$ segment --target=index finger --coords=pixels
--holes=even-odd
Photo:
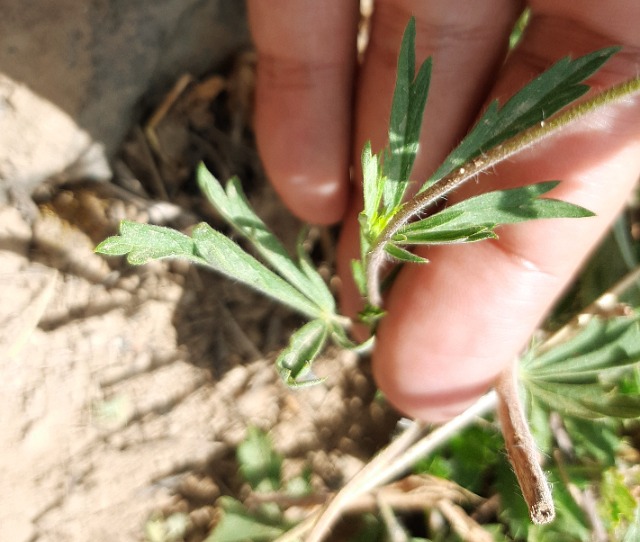
[[[248,0],[249,21],[258,55],[255,125],[258,146],[266,171],[282,200],[300,218],[308,222],[328,224],[340,220],[346,207],[349,185],[352,89],[356,66],[356,42],[360,3],[348,0],[328,0],[321,2],[310,0]]]

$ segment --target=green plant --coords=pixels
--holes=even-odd
[[[425,183],[414,187],[410,175],[418,149],[420,129],[431,76],[431,60],[427,60],[415,74],[415,23],[411,20],[403,37],[389,127],[389,145],[376,155],[367,143],[362,154],[364,208],[360,214],[360,259],[353,262],[353,274],[366,306],[357,319],[369,326],[375,338],[376,324],[383,316],[383,285],[394,277],[393,271],[382,276],[390,261],[398,265],[428,263],[410,250],[417,245],[426,245],[476,242],[497,237],[500,226],[528,220],[589,217],[593,213],[576,205],[543,197],[560,181],[549,181],[513,189],[489,192],[436,211],[434,205],[479,174],[604,105],[640,90],[640,77],[611,88],[590,99],[572,104],[590,89],[582,82],[598,70],[618,49],[609,47],[577,59],[562,59],[503,104],[492,102],[472,130]],[[118,235],[104,240],[95,250],[108,255],[126,255],[129,263],[139,265],[153,259],[183,258],[221,273],[283,303],[308,319],[277,358],[277,370],[289,386],[305,386],[320,382],[310,367],[330,340],[346,348],[359,348],[349,336],[352,319],[339,313],[332,294],[300,245],[294,259],[249,206],[238,179],[232,179],[223,187],[202,165],[198,171],[198,183],[218,212],[252,247],[264,264],[227,237],[204,223],[194,227],[190,236],[171,229],[123,221]],[[499,411],[506,443],[534,523],[548,523],[554,516],[548,485],[538,463],[529,428],[521,408],[517,386],[523,386],[532,414],[560,409],[578,417],[632,417],[640,415],[639,395],[622,391],[621,383],[640,360],[637,316],[616,320],[595,321],[572,340],[547,351],[532,348],[520,367],[517,382],[509,372],[498,382]],[[588,364],[576,360],[576,352],[589,358]],[[495,407],[495,400],[482,405],[485,410]]]
[[[262,503],[250,509],[231,497],[221,497],[219,504],[225,513],[222,518],[205,542],[242,542],[246,540],[271,540],[282,534],[291,526],[285,519],[280,508],[273,503]],[[297,486],[297,491],[288,491],[282,476],[282,456],[275,452],[268,435],[257,429],[250,427],[244,441],[238,446],[237,453],[240,474],[256,494],[283,491],[290,495],[309,492],[310,488],[308,481],[302,476],[290,485]]]

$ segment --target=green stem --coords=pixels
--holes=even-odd
[[[441,179],[405,203],[389,222],[373,244],[367,258],[367,292],[370,303],[375,306],[382,306],[380,283],[381,269],[386,259],[385,247],[405,224],[415,217],[424,213],[449,194],[466,183],[505,160],[555,134],[560,130],[604,106],[611,104],[640,91],[640,76],[610,88],[585,101],[572,106],[554,116],[526,130],[485,152]]]

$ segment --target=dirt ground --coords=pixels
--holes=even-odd
[[[119,219],[126,218],[184,227],[203,219],[219,224],[193,188],[193,167],[201,158],[216,166],[221,177],[228,173],[248,174],[255,186],[250,195],[265,220],[290,239],[300,226],[284,212],[262,178],[256,156],[244,131],[248,115],[212,115],[212,102],[222,96],[225,111],[231,101],[228,80],[212,79],[205,85],[186,83],[193,91],[182,105],[168,101],[173,116],[164,112],[151,137],[137,126],[122,152],[117,183],[53,184],[39,194],[32,209],[0,208],[0,342],[2,377],[0,381],[0,539],[15,542],[143,541],[148,518],[178,510],[191,514],[190,540],[203,539],[213,520],[215,498],[241,492],[234,451],[250,425],[269,431],[277,450],[288,458],[288,468],[309,464],[317,487],[337,488],[391,436],[397,416],[377,401],[366,364],[347,352],[331,351],[317,364],[319,374],[328,378],[322,386],[293,392],[280,384],[272,362],[298,317],[221,278],[178,262],[156,262],[136,269],[117,259],[108,260],[92,252],[97,242],[114,233]],[[332,259],[323,235],[317,234],[314,251],[326,262]]]

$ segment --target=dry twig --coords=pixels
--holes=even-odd
[[[498,396],[498,412],[507,451],[525,500],[529,509],[531,520],[536,524],[540,525],[550,523],[555,518],[555,509],[549,485],[539,463],[539,455],[518,396],[518,386],[514,364],[501,374],[496,385],[496,389]]]

